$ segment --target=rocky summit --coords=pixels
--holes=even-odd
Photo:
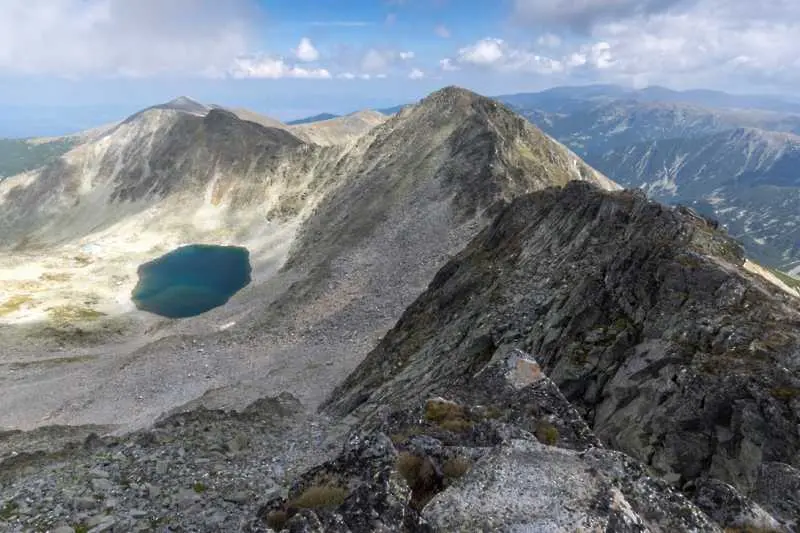
[[[14,289],[29,298],[0,306],[4,399],[0,437],[0,530],[14,532],[352,532],[797,532],[800,524],[800,297],[748,265],[742,247],[714,222],[688,208],[660,205],[638,191],[625,191],[500,103],[451,86],[390,117],[367,113],[292,127],[184,99],[146,110],[77,147],[50,166],[3,181],[5,268],[16,273]],[[132,287],[127,271],[166,252],[156,239],[173,246],[197,241],[246,247],[252,263],[252,282],[221,306],[199,316],[171,321],[109,304]],[[80,300],[85,307],[42,314],[39,306],[47,294]],[[20,279],[19,265],[37,265],[37,280]],[[48,254],[67,258],[67,267],[48,261]],[[94,279],[92,290],[77,280]]]

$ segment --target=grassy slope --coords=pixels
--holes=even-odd
[[[0,139],[0,179],[18,174],[44,165],[62,155],[74,146],[75,141],[68,139],[59,139],[47,142],[36,143],[23,139]]]

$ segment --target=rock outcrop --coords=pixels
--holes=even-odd
[[[635,192],[606,193],[580,182],[516,199],[470,245],[439,272],[430,285],[368,357],[330,397],[328,412],[371,417],[379,406],[409,404],[434,395],[455,398],[481,394],[476,374],[501,351],[515,346],[535,354],[545,370],[590,423],[600,440],[650,465],[674,485],[690,491],[697,479],[715,478],[731,484],[769,509],[785,505],[764,494],[762,477],[771,464],[786,465],[784,486],[793,486],[791,470],[798,466],[800,403],[800,302],[743,269],[741,248],[708,221],[687,210],[662,206]],[[791,510],[778,513],[785,520],[794,520]]]

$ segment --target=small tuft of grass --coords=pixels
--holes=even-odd
[[[72,278],[72,274],[62,272],[60,273],[55,273],[49,272],[41,275],[39,279],[43,281],[50,282],[64,282],[68,281]]]
[[[17,312],[24,306],[33,300],[31,296],[26,294],[27,295],[16,295],[9,298],[0,305],[0,316],[6,316]]]
[[[48,310],[48,315],[52,321],[59,323],[66,324],[77,322],[86,322],[96,320],[104,316],[106,314],[87,307],[83,307],[72,305],[62,305],[64,306],[53,307]]]
[[[74,262],[78,264],[80,267],[84,267],[89,265],[92,261],[90,257],[89,256],[84,254],[79,254],[81,255],[77,255],[72,258]]]
[[[442,421],[439,425],[443,429],[456,433],[465,433],[473,429],[473,424],[471,421],[463,419],[450,419]]]
[[[283,510],[277,510],[269,512],[266,516],[265,521],[268,527],[273,530],[278,532],[283,530],[288,520],[288,514]]]
[[[12,501],[6,501],[0,509],[0,519],[5,520],[9,520],[14,517],[19,506],[16,502]]]
[[[543,443],[552,446],[556,444],[560,436],[558,429],[552,424],[546,421],[540,421],[537,425],[535,432],[536,439]]]
[[[772,396],[777,399],[785,401],[790,401],[796,397],[800,397],[800,389],[793,387],[776,387],[770,391]]]
[[[465,432],[471,430],[473,426],[472,422],[468,418],[465,408],[453,402],[441,399],[431,399],[426,402],[424,413],[425,420],[436,424],[443,429],[454,432]]]
[[[427,420],[436,423],[440,423],[447,420],[458,419],[462,419],[466,416],[463,407],[455,403],[440,399],[431,399],[426,402],[424,415]]]
[[[411,507],[419,511],[438,492],[442,489],[442,487],[431,459],[422,457],[406,452],[402,452],[398,457],[395,465],[398,472],[407,483],[412,492],[410,503]]]
[[[308,488],[290,503],[290,507],[309,509],[333,507],[337,507],[343,503],[348,495],[348,491],[344,488],[332,485],[316,485]]]
[[[82,524],[77,524],[73,526],[73,529],[75,533],[88,533],[90,529],[88,525],[81,523]]]
[[[454,480],[463,477],[471,468],[473,463],[470,459],[462,456],[458,456],[447,460],[442,466],[442,472],[447,480]]]
[[[197,482],[193,484],[193,489],[195,493],[200,494],[204,493],[207,491],[207,487],[204,483],[200,482]]]

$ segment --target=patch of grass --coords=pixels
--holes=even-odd
[[[390,435],[390,439],[392,440],[393,444],[398,445],[405,443],[408,439],[414,436],[426,434],[426,428],[422,426],[414,425],[410,425],[412,426],[405,427],[399,431]]]
[[[90,308],[73,305],[65,305],[48,309],[48,315],[51,320],[58,323],[65,323],[86,322],[96,320],[101,317],[105,316],[105,313],[100,312]]]
[[[535,432],[536,439],[543,443],[552,446],[556,444],[560,436],[558,429],[552,424],[546,421],[540,421],[537,425]]]
[[[15,295],[0,304],[0,316],[5,316],[17,312],[25,305],[32,301],[32,297],[29,295]]]
[[[406,452],[402,452],[398,457],[395,465],[398,472],[407,483],[412,492],[410,506],[417,510],[421,510],[424,506],[442,487],[440,481],[437,476],[435,467],[429,458],[425,458]]]
[[[424,412],[424,416],[427,421],[434,423],[446,430],[456,432],[465,432],[471,430],[473,426],[472,422],[468,419],[466,410],[462,406],[450,401],[439,399],[431,399],[426,402]]]
[[[5,520],[9,520],[14,517],[19,506],[16,502],[12,501],[6,501],[0,509],[0,519]]]
[[[92,263],[91,259],[88,255],[82,254],[79,255],[77,255],[72,258],[74,262],[78,264],[78,266],[83,267],[87,266]]]
[[[39,279],[43,281],[50,282],[64,282],[68,281],[73,277],[72,274],[66,273],[56,273],[48,272],[41,275]]]
[[[441,422],[439,425],[442,429],[456,433],[464,433],[469,431],[473,428],[473,424],[471,421],[463,419],[449,419]]]
[[[776,387],[771,390],[771,395],[777,399],[785,401],[790,401],[795,398],[800,396],[800,389],[793,387]]]
[[[76,533],[87,533],[90,529],[88,525],[84,524],[77,524],[73,526],[72,526],[75,532]]]
[[[285,511],[281,510],[270,511],[266,516],[265,521],[268,527],[275,531],[281,531],[284,529],[285,525],[288,520],[288,515]]]
[[[195,493],[200,494],[204,493],[207,491],[207,487],[204,483],[200,482],[197,482],[193,484],[193,489]]]
[[[453,402],[437,399],[431,399],[426,402],[424,415],[427,420],[436,423],[440,423],[449,420],[465,417],[465,412],[463,407]]]
[[[770,269],[768,270],[778,278],[785,284],[791,288],[795,289],[800,290],[800,279],[776,269]]]
[[[348,491],[344,488],[332,485],[317,485],[307,489],[291,502],[289,506],[306,509],[310,509],[332,507],[337,507],[343,503],[348,495]]]
[[[473,463],[470,459],[462,456],[458,456],[447,460],[442,466],[442,472],[447,480],[452,480],[460,478],[468,472],[471,468]]]

